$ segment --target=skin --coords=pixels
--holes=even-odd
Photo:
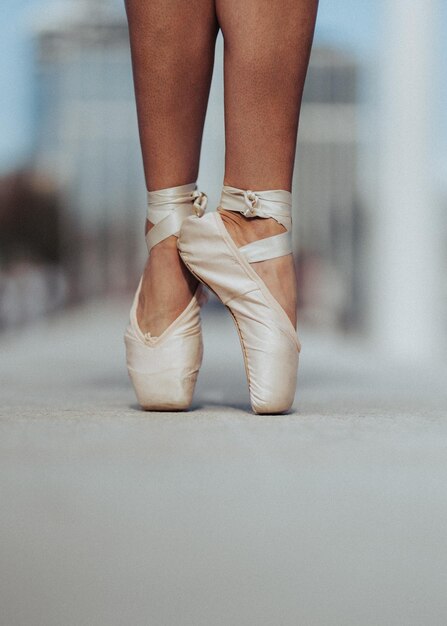
[[[251,190],[282,189],[291,190],[301,98],[308,64],[316,17],[318,0],[180,0],[126,0],[129,26],[137,109],[146,183],[148,191],[190,183],[197,180],[202,134],[213,67],[215,40],[220,27],[224,38],[226,154],[224,183]],[[196,287],[196,282],[180,261],[173,236],[153,248],[144,272],[137,318],[142,329],[156,336],[168,327],[188,304]],[[296,326],[296,279],[293,258],[289,256],[252,264],[288,314],[292,324]],[[284,231],[273,219],[247,218],[232,212],[221,211],[222,220],[238,246]]]

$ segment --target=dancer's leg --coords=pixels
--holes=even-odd
[[[147,190],[156,190],[195,182],[198,174],[201,141],[213,66],[215,41],[218,29],[213,0],[152,0],[146,3],[139,0],[125,0],[129,27],[140,136]],[[171,237],[153,248],[144,272],[138,315],[139,323],[143,331],[149,331],[156,337],[180,314],[190,300],[196,284],[178,257],[175,237]]]
[[[225,184],[250,190],[291,189],[300,106],[315,24],[318,0],[233,0],[216,0],[217,13],[225,44],[225,105],[226,141]],[[292,257],[288,256],[253,264],[294,323],[296,323],[296,281]],[[222,216],[230,233],[238,245],[281,232],[283,228],[271,219],[247,219],[235,212],[223,212]]]

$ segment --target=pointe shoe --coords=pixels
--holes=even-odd
[[[135,295],[130,313],[130,321],[124,337],[126,349],[127,369],[139,403],[143,409],[152,411],[185,410],[190,406],[203,354],[203,348],[200,317],[200,306],[203,299],[200,285],[186,308],[172,324],[158,337],[153,337],[140,329],[137,319],[137,310],[142,282],[141,278]],[[184,219],[193,214],[200,218],[205,211],[207,198],[204,193],[198,192],[195,183],[148,193],[148,220],[155,226],[145,235],[149,253],[155,245],[172,235],[178,236],[179,230]]]
[[[177,245],[182,259],[192,273],[218,296],[233,316],[239,335],[243,352],[252,408],[255,413],[262,414],[282,413],[289,410],[293,402],[296,388],[299,354],[301,347],[296,331],[287,315],[250,263],[291,254],[291,193],[283,190],[252,192],[224,186],[220,207],[226,210],[240,212],[246,217],[272,218],[285,227],[284,233],[256,241],[238,248],[226,228],[219,213],[210,213],[200,220],[193,216],[183,222]]]

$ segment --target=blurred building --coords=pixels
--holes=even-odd
[[[76,298],[134,287],[142,268],[145,251],[143,231],[145,210],[144,183],[138,139],[127,29],[123,15],[112,9],[108,2],[63,3],[61,11],[49,12],[36,31],[36,76],[38,105],[35,165],[55,178],[63,198],[64,213],[61,223],[63,257],[72,295]],[[358,140],[356,131],[358,71],[354,59],[333,49],[314,47],[304,96],[296,168],[294,238],[300,275],[301,308],[306,318],[330,325],[348,324],[359,317],[359,299],[357,291],[360,267],[356,254],[360,221],[357,197],[357,172]],[[203,150],[211,146],[206,136],[213,134],[212,149],[223,156],[215,159],[217,169],[224,160],[221,68],[216,67],[215,95],[211,97]],[[206,186],[212,199],[221,184],[221,173],[208,168]],[[219,43],[215,66],[221,64],[221,47]]]
[[[358,190],[359,135],[358,130],[359,104],[358,94],[359,70],[355,57],[332,48],[315,46],[312,52],[303,96],[294,180],[294,239],[298,257],[302,312],[307,319],[323,324],[350,326],[361,318],[362,298],[361,285],[363,272],[358,251],[361,244],[361,214]]]
[[[64,210],[61,225],[63,261],[69,279],[70,291],[74,300],[134,286],[135,274],[140,271],[144,242],[141,232],[144,227],[144,188],[133,91],[127,28],[124,18],[105,2],[78,2],[64,2],[53,9],[51,5],[36,28],[36,93],[37,105],[35,167],[52,175],[57,182],[63,201]]]

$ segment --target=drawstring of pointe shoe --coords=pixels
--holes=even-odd
[[[253,242],[239,248],[239,252],[243,254],[248,262],[256,262],[287,255],[292,252],[291,230],[292,222],[291,214],[292,204],[292,194],[284,190],[250,191],[228,186],[223,186],[220,208],[227,210],[238,212],[248,218],[272,218],[285,228],[285,232]]]
[[[149,252],[157,244],[172,235],[178,236],[183,220],[187,217],[194,214],[201,218],[204,214],[207,206],[207,197],[205,193],[198,191],[197,186],[195,183],[154,191],[147,192],[147,219],[154,225],[148,232],[146,236],[146,241]]]

